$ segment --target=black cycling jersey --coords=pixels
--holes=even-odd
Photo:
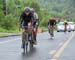
[[[56,20],[54,20],[50,19],[48,23],[48,25],[52,26],[56,25]]]
[[[27,26],[27,25],[30,21],[31,23],[32,21],[33,16],[31,12],[28,16],[23,12],[21,16],[20,17],[20,24],[24,24],[22,25]]]

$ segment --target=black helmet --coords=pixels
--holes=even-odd
[[[25,14],[26,13],[31,11],[30,8],[31,7],[25,7],[24,10]]]

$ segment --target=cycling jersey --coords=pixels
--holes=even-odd
[[[66,21],[64,21],[64,25],[68,25],[68,22]]]
[[[32,21],[33,16],[31,12],[28,16],[23,12],[21,16],[20,17],[20,25],[23,26],[21,25],[26,26],[27,26],[29,22],[33,22]]]
[[[54,19],[50,19],[48,23],[48,25],[52,26],[56,25],[56,20]]]
[[[33,25],[34,27],[38,27],[39,23],[39,22],[38,19],[39,21],[37,13],[35,11],[33,14]]]

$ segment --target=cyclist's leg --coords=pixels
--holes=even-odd
[[[53,37],[53,27],[51,27],[51,37]]]
[[[25,26],[22,26],[22,48],[26,47],[25,46],[25,32],[27,29],[27,27],[24,27],[28,25],[23,25]]]
[[[36,35],[37,37],[38,29],[38,25],[36,28]]]
[[[33,39],[35,44],[36,44],[36,40],[37,30],[36,23],[34,23],[33,26]]]
[[[52,26],[50,26],[49,30],[50,32],[51,37],[52,35]]]
[[[33,43],[36,44],[36,28],[33,27],[32,35],[33,37]]]
[[[28,26],[28,39],[30,43],[29,45],[30,47],[30,51],[32,49],[33,45],[33,26],[31,25],[32,26]]]
[[[38,29],[39,26],[36,21],[36,35],[37,37]]]
[[[28,39],[31,43],[33,39],[32,38],[33,27],[30,23],[30,26],[28,26]]]
[[[24,48],[24,44],[25,42],[24,40],[25,36],[24,38],[25,29],[22,29],[22,48]]]
[[[54,26],[51,26],[50,29],[50,33],[51,37],[54,37]]]
[[[52,26],[52,37],[54,37],[54,26]]]
[[[48,31],[50,34],[50,27],[48,27]]]
[[[64,32],[66,32],[66,23],[64,26]]]
[[[34,39],[36,42],[36,35],[37,33],[36,28],[34,28]]]
[[[67,24],[66,26],[66,32],[67,30]]]

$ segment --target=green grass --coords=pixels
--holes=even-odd
[[[0,27],[0,37],[4,37],[9,36],[15,34],[20,33],[19,29],[13,30],[7,30]]]
[[[13,30],[8,30],[1,28],[0,27],[0,32],[12,33],[19,33],[20,32],[19,29]]]
[[[10,36],[8,34],[0,34],[0,37]]]
[[[48,27],[38,27],[44,30],[48,30]],[[56,26],[54,30],[57,30]]]

